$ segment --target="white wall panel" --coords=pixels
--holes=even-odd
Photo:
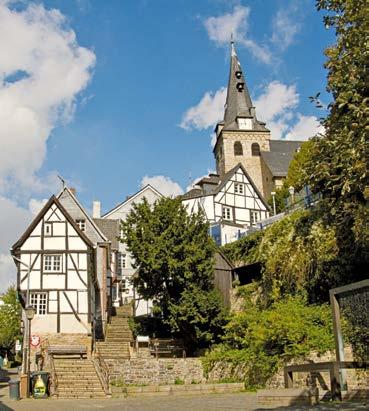
[[[60,292],[60,308],[62,312],[73,312],[68,301],[67,300],[64,294],[64,292]],[[66,291],[67,296],[72,305],[77,312],[77,291]]]
[[[60,324],[60,332],[63,333],[80,333],[87,334],[87,331],[85,327],[80,323],[74,315],[75,314],[63,314],[61,315]],[[79,316],[86,326],[88,326],[87,319],[87,315],[81,315]]]
[[[32,335],[42,334],[47,333],[56,333],[57,331],[57,315],[55,314],[47,314],[49,315],[44,315],[40,316],[36,315],[32,321]]]
[[[63,237],[45,237],[44,242],[44,249],[47,250],[64,250],[65,248],[65,238]]]
[[[21,250],[39,250],[41,247],[41,238],[39,237],[29,237],[24,243],[22,246]]]
[[[43,274],[43,288],[48,289],[64,289],[65,287],[65,275],[61,274],[62,275],[53,274],[47,275],[49,274]]]
[[[30,289],[39,289],[41,288],[40,277],[40,272],[38,271],[32,271],[30,277]],[[22,284],[22,289],[26,289],[27,287],[27,280],[25,280]]]
[[[49,313],[57,313],[57,301],[50,301],[49,299]]]
[[[69,249],[74,250],[87,250],[87,246],[80,238],[74,237],[69,237],[68,239],[69,245]]]
[[[70,288],[83,289],[87,287],[83,283],[78,276],[77,272],[74,270],[68,270],[68,288]],[[85,283],[86,285],[87,283],[87,273],[85,272],[80,272],[80,276]]]
[[[78,308],[80,313],[87,313],[88,311],[88,294],[86,290],[86,292],[78,291]]]
[[[53,223],[53,236],[57,236],[64,235],[64,237],[66,233],[64,232],[66,231],[65,228],[66,226],[64,222],[57,222]]]

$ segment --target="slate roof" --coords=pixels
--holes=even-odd
[[[120,234],[120,221],[115,219],[111,219],[93,218],[93,220],[95,223],[99,228],[105,235],[111,243],[111,247],[114,251],[119,249],[119,242],[118,238]]]
[[[264,123],[257,120],[255,112],[240,63],[237,56],[233,41],[231,44],[231,59],[230,70],[224,116],[224,130],[239,130],[237,122],[237,117],[245,117],[252,118],[254,131],[268,131]],[[238,86],[243,85],[243,90]]]
[[[266,164],[270,170],[273,176],[278,177],[283,177],[287,176],[289,165],[295,154],[302,143],[301,141],[274,140],[270,140],[270,152],[262,151],[261,156]]]
[[[186,200],[194,198],[201,197],[204,195],[203,191],[199,188],[193,188],[186,193],[181,196],[182,200]]]

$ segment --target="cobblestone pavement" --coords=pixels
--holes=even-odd
[[[256,394],[246,393],[239,393],[237,394],[213,394],[197,396],[188,396],[184,397],[176,396],[157,396],[141,398],[112,399],[100,400],[55,400],[51,399],[41,400],[22,400],[18,402],[11,401],[4,398],[0,398],[0,411],[57,411],[61,410],[70,411],[96,410],[111,411],[223,411],[264,411],[271,408],[258,408],[256,402]],[[282,407],[274,408],[274,410],[285,411],[305,411],[309,410],[324,411],[340,410],[349,411],[360,411],[369,410],[369,404],[345,404],[338,404],[320,405],[316,407]]]

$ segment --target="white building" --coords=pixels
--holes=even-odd
[[[202,178],[193,189],[182,196],[183,203],[187,208],[189,212],[196,212],[201,209],[204,213],[206,218],[210,224],[211,230],[211,234],[219,245],[223,245],[236,240],[242,236],[246,231],[254,226],[261,220],[269,217],[269,207],[263,197],[242,165],[238,164],[221,178],[216,174],[211,174],[207,177]]]

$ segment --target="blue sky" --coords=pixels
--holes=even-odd
[[[61,189],[56,175],[62,175],[71,186],[76,186],[82,203],[89,209],[93,199],[101,199],[103,211],[107,211],[127,196],[133,194],[145,183],[150,182],[165,193],[178,193],[186,188],[192,180],[215,168],[211,145],[213,126],[221,117],[229,66],[229,46],[230,32],[234,33],[237,50],[259,118],[266,121],[274,138],[305,139],[319,131],[317,118],[323,115],[309,101],[308,97],[320,91],[323,104],[330,102],[325,91],[324,47],[334,42],[333,33],[324,28],[321,17],[310,0],[264,0],[244,1],[208,0],[52,0],[18,2],[3,0],[0,5],[0,50],[3,60],[0,64],[0,104],[3,108],[0,117],[0,227],[4,234],[0,244],[0,271],[10,269],[7,250],[40,206],[41,201]],[[24,71],[26,78],[17,82]]]

